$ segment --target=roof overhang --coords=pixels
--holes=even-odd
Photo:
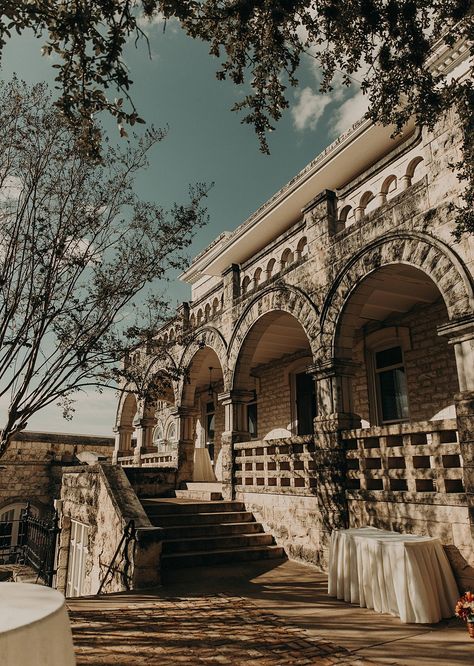
[[[231,234],[227,236],[216,252],[202,255],[200,263],[200,272],[205,274],[219,276],[229,265],[242,262],[262,248],[299,219],[302,215],[302,209],[324,189],[336,190],[341,188],[400,143],[414,128],[413,122],[406,126],[402,134],[392,138],[394,127],[375,124],[370,120],[364,120],[340,137]]]

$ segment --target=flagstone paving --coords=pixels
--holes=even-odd
[[[374,666],[464,666],[474,663],[474,640],[469,638],[464,624],[454,617],[434,625],[402,624],[398,618],[339,601],[327,596],[327,577],[313,567],[294,562],[267,561],[179,570],[169,573],[163,587],[141,593],[130,593],[68,600],[79,665],[164,666],[244,666]]]
[[[188,598],[153,598],[136,595],[122,595],[96,599],[69,600],[68,603],[78,665],[103,665],[108,664],[132,666],[144,664],[158,664],[162,666],[176,666],[183,663],[189,666],[291,666],[369,666],[372,662],[355,657],[343,648],[327,640],[310,638],[304,630],[289,625],[274,615],[260,610],[247,599],[220,594]]]

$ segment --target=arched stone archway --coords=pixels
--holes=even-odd
[[[285,312],[291,315],[300,324],[306,335],[313,357],[318,350],[319,314],[317,306],[312,302],[310,298],[296,287],[284,285],[278,285],[265,290],[249,303],[237,322],[229,345],[228,359],[229,377],[229,388],[234,388],[237,362],[243,345],[251,329],[261,317],[273,311]]]
[[[222,373],[224,388],[226,391],[228,384],[227,346],[223,336],[218,330],[212,327],[204,327],[199,332],[186,347],[179,361],[179,368],[185,372],[188,370],[197,354],[204,348],[208,348],[213,351],[217,358]],[[177,388],[177,395],[176,404],[179,406],[192,402],[191,397],[186,396],[188,382],[186,375],[180,378]]]
[[[317,357],[319,361],[326,361],[335,356],[337,328],[340,316],[346,303],[355,289],[370,273],[390,264],[410,265],[426,274],[437,286],[445,303],[450,321],[474,313],[474,294],[472,282],[461,261],[454,251],[441,241],[421,233],[411,232],[404,232],[383,237],[366,246],[349,261],[336,277],[324,303],[321,316],[321,342]]]

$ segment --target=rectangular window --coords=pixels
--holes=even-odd
[[[304,372],[295,375],[296,404],[297,426],[297,434],[301,435],[314,434],[314,419],[316,416],[316,407],[315,386],[313,377]]]
[[[248,431],[252,439],[257,438],[258,434],[257,408],[257,402],[252,402],[247,405],[247,409]]]
[[[206,403],[206,412],[205,416],[206,432],[206,447],[208,450],[211,461],[213,461],[214,457],[215,428],[215,403],[212,401]]]
[[[409,419],[407,387],[405,370],[403,362],[403,356],[401,347],[394,347],[375,353],[375,370],[381,422],[388,423],[403,421]]]

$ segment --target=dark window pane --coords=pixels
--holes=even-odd
[[[248,422],[248,431],[251,437],[257,437],[257,403],[252,403],[247,406]]]
[[[215,409],[214,402],[211,401],[211,402],[206,403],[206,413],[211,413],[215,412]]]
[[[405,372],[403,368],[398,368],[391,370],[382,372],[378,374],[382,417],[383,422],[402,420],[408,418],[408,407],[406,381]]]
[[[398,346],[391,348],[376,353],[376,368],[379,369],[395,365],[402,364],[402,349]]]
[[[213,443],[215,436],[215,415],[213,414],[208,414],[206,420],[206,429],[207,441],[212,441]]]
[[[296,375],[296,406],[298,426],[298,435],[314,434],[314,426],[313,421],[316,415],[315,385],[312,376],[305,373],[300,373]]]

